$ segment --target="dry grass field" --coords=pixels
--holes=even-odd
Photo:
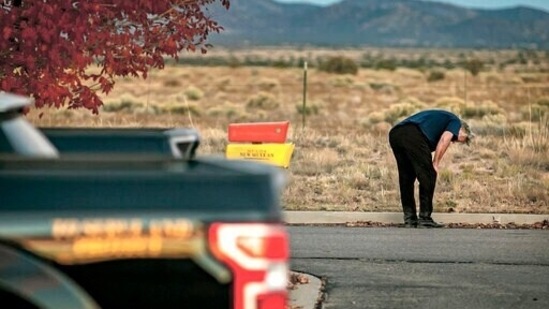
[[[32,110],[28,116],[32,122],[40,126],[149,127],[195,127],[201,134],[203,140],[198,153],[223,155],[227,140],[227,124],[234,122],[275,121],[288,120],[292,123],[288,139],[297,146],[288,172],[288,184],[282,198],[285,209],[292,210],[400,211],[396,164],[388,146],[387,134],[392,124],[407,115],[425,108],[442,108],[454,111],[470,123],[477,136],[471,146],[452,145],[443,160],[435,195],[435,212],[489,212],[549,214],[549,54],[542,54],[537,58],[517,64],[500,65],[517,55],[517,51],[332,50],[280,50],[214,51],[204,57],[228,56],[243,60],[247,57],[301,58],[308,61],[332,54],[358,59],[364,55],[390,57],[397,59],[424,57],[443,59],[456,59],[473,56],[489,64],[476,76],[461,68],[448,69],[436,68],[445,75],[441,80],[429,81],[430,69],[397,68],[393,70],[362,68],[355,74],[343,75],[323,72],[313,67],[308,69],[306,105],[303,109],[303,69],[294,67],[283,68],[240,65],[224,66],[205,66],[171,65],[160,71],[153,71],[146,80],[123,78],[118,80],[112,93],[103,96],[105,104],[98,116],[82,110]]]

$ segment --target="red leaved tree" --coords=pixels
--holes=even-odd
[[[0,4],[0,90],[33,96],[37,107],[50,106],[76,108],[86,108],[96,113],[102,103],[96,91],[107,93],[113,88],[115,76],[132,76],[146,78],[150,68],[164,68],[164,56],[176,58],[179,52],[200,50],[204,54],[209,45],[205,42],[209,33],[222,31],[222,27],[208,15],[208,7],[218,2],[228,10],[230,0],[104,0],[98,1],[76,0],[2,0]],[[91,74],[87,67],[98,64],[101,72]]]

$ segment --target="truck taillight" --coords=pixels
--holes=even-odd
[[[240,223],[236,224],[216,223],[210,226],[209,237],[210,246],[215,257],[228,265],[232,272],[234,277],[233,283],[234,287],[233,304],[235,309],[284,309],[287,302],[287,290],[289,247],[289,238],[286,230],[282,224]]]

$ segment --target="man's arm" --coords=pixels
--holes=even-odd
[[[445,131],[442,135],[439,141],[435,150],[435,154],[433,160],[433,166],[436,172],[438,173],[440,161],[441,161],[443,156],[448,148],[451,142],[454,134],[449,131]]]

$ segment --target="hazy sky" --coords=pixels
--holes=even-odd
[[[549,12],[549,0],[431,0],[429,1],[444,2],[474,8],[501,8],[522,5],[545,10],[545,11]],[[326,5],[342,1],[340,0],[274,0],[280,2],[304,2],[317,4],[322,5]]]

